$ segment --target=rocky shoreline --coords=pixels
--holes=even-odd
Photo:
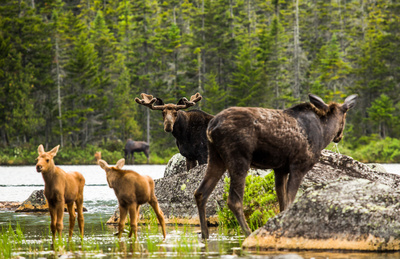
[[[13,211],[17,209],[22,203],[23,202],[7,201],[0,201],[0,210],[5,211],[5,210],[9,211]]]

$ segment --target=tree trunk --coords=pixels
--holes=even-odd
[[[60,137],[60,146],[63,147],[63,130],[62,119],[61,100],[61,77],[59,59],[59,52],[58,37],[56,36],[56,62],[57,82],[57,93],[58,113],[59,117]]]
[[[295,0],[295,17],[294,38],[294,87],[293,92],[296,99],[300,99],[300,78],[299,80],[300,74],[300,60],[299,56],[300,52],[299,39],[299,15],[298,0]]]

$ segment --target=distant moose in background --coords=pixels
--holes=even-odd
[[[133,165],[134,161],[134,152],[143,152],[147,158],[147,163],[149,163],[149,145],[147,142],[141,141],[133,141],[132,139],[128,139],[125,146],[124,151],[124,156],[126,161],[132,163]]]
[[[227,168],[231,181],[227,204],[237,219],[246,236],[250,235],[251,231],[246,222],[243,210],[243,199],[246,175],[250,167],[265,169],[274,169],[275,179],[275,187],[281,212],[285,210],[292,204],[303,178],[319,159],[322,150],[332,141],[337,143],[342,139],[347,111],[356,104],[357,95],[352,95],[346,98],[343,104],[334,103],[326,104],[320,97],[309,94],[310,103],[304,103],[285,110],[279,110],[251,107],[233,107],[223,110],[210,121],[207,130],[207,135],[209,146],[209,158],[206,173],[203,180],[195,193],[195,197],[198,208],[202,234],[203,239],[209,237],[205,214],[207,199]]]
[[[188,101],[185,97],[179,100],[177,104],[165,104],[160,98],[156,98],[143,92],[140,97],[143,99],[135,98],[136,102],[153,110],[162,110],[164,125],[164,130],[171,133],[175,137],[177,146],[180,152],[186,159],[187,170],[189,170],[197,165],[197,161],[199,165],[207,163],[208,154],[206,132],[209,121],[214,117],[209,114],[199,110],[181,111],[183,109],[193,106],[203,98],[199,93],[191,96],[190,101]]]

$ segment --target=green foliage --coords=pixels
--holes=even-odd
[[[54,158],[56,165],[76,165],[95,164],[96,162],[94,156],[95,152],[100,151],[104,160],[111,164],[115,164],[120,159],[124,157],[124,153],[123,150],[125,143],[114,141],[108,141],[97,146],[93,145],[88,145],[83,148],[79,147],[67,146],[61,147],[55,158]],[[26,143],[25,145],[12,148],[4,148],[0,149],[0,165],[34,165],[38,156],[37,147]],[[160,153],[150,151],[150,164],[166,164],[173,155],[177,153],[177,148],[172,148]],[[143,153],[134,153],[135,159],[135,164],[147,164],[147,159]],[[44,150],[49,150],[54,147],[49,145],[49,148]]]
[[[263,177],[249,174],[246,178],[246,183],[243,201],[243,208],[245,217],[251,229],[254,230],[264,225],[268,219],[276,215],[279,211],[277,199],[274,187],[274,173],[270,173]],[[237,220],[226,204],[223,208],[218,211],[218,215],[220,223],[223,227],[234,228],[238,226]],[[226,183],[223,198],[227,202],[229,192],[230,182],[230,178],[226,177],[225,180]]]
[[[214,115],[229,106],[255,106],[284,109],[302,100],[306,102],[308,93],[318,94],[326,101],[339,101],[350,94],[358,93],[361,99],[347,117],[347,123],[353,130],[347,132],[348,138],[356,141],[363,136],[378,134],[382,137],[400,138],[400,108],[398,96],[400,81],[400,2],[387,0],[375,1],[373,5],[360,5],[358,1],[338,1],[309,0],[299,1],[298,13],[295,5],[297,1],[256,0],[252,2],[219,0],[189,1],[120,0],[100,1],[88,0],[83,4],[79,1],[24,1],[10,0],[0,6],[0,145],[5,146],[22,146],[27,143],[55,145],[62,139],[68,145],[84,148],[87,144],[98,145],[105,139],[119,139],[123,142],[128,138],[148,140],[157,147],[156,155],[163,160],[165,151],[175,148],[175,140],[163,131],[160,113],[136,105],[134,98],[145,92],[175,104],[183,96],[189,97],[199,91],[205,98],[196,106]]]

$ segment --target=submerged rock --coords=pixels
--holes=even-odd
[[[400,176],[387,173],[374,171],[366,165],[352,159],[352,158],[324,150],[320,160],[306,176],[301,187],[303,191],[298,195],[294,204],[285,211],[272,218],[261,228],[252,233],[243,243],[243,247],[250,249],[328,250],[388,251],[400,250],[400,192],[399,188]]]
[[[28,199],[23,202],[15,211],[16,212],[47,212],[48,210],[48,204],[47,199],[46,199],[44,194],[44,190],[36,190],[32,192],[32,193],[28,198]],[[67,211],[67,206],[66,204],[64,210]],[[84,206],[83,211],[87,211],[87,210]]]

